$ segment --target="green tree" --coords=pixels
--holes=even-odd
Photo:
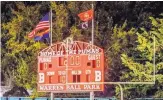
[[[139,85],[131,86],[125,85],[126,96],[133,97],[138,94],[141,97],[148,95],[154,95],[157,97],[161,97],[162,93],[161,89],[162,89],[161,81],[162,65],[162,46],[162,35],[158,33],[162,33],[162,19],[156,19],[151,17],[152,23],[150,23],[149,16],[158,16],[162,11],[162,2],[101,2],[94,2],[95,14],[94,18],[95,22],[95,44],[103,48],[104,48],[106,60],[105,63],[106,68],[105,77],[106,81],[150,81],[152,78],[152,72],[153,42],[153,36],[157,37],[156,38],[156,64],[157,68],[156,70],[158,77],[156,77],[156,85]],[[91,41],[91,27],[85,30],[80,29],[79,30],[77,26],[82,23],[77,15],[81,12],[91,9],[91,2],[65,2],[60,1],[56,2],[29,2],[2,2],[2,33],[1,37],[2,45],[2,75],[3,83],[7,84],[9,79],[13,79],[13,82],[18,86],[20,86],[26,89],[32,89],[35,91],[33,96],[37,96],[39,95],[36,90],[37,60],[37,53],[43,48],[49,46],[42,42],[36,42],[28,38],[27,34],[32,31],[42,17],[52,8],[53,12],[53,43],[63,40],[68,37],[72,37],[76,40],[79,40],[87,42]],[[141,92],[131,92],[134,91],[143,91]],[[138,60],[136,59],[146,59],[144,60]],[[144,72],[141,70],[148,70]],[[134,65],[130,64],[134,62]],[[118,94],[118,87],[117,92]]]
[[[122,81],[145,82],[154,82],[154,77],[153,75],[154,71],[153,66],[157,67],[156,68],[156,75],[155,84],[151,85],[124,85],[125,98],[131,98],[146,97],[150,97],[150,96],[159,98],[163,97],[162,93],[163,81],[163,76],[162,72],[163,68],[163,57],[162,59],[163,54],[162,50],[163,46],[163,29],[162,31],[163,25],[163,19],[161,18],[156,18],[150,17],[152,25],[152,28],[148,31],[147,31],[143,28],[141,28],[141,32],[138,31],[136,34],[137,34],[137,42],[136,40],[137,45],[135,49],[134,48],[135,53],[139,56],[130,56],[128,55],[132,52],[130,50],[129,53],[125,52],[126,53],[121,54],[121,58],[123,65],[127,68],[126,72],[124,69],[123,72],[123,76],[122,74],[121,79]],[[155,57],[157,58],[154,58],[154,56],[154,49],[155,50]],[[117,87],[117,94],[119,90]],[[154,46],[154,41],[155,43],[155,49]],[[154,60],[155,59],[155,63],[154,63],[153,59]]]
[[[4,40],[6,36],[8,36],[7,41],[5,41],[3,53],[2,68],[2,74],[8,73],[6,74],[8,74],[12,77],[14,82],[16,86],[24,87],[26,89],[36,89],[36,81],[37,65],[36,60],[37,62],[37,54],[40,49],[46,47],[46,46],[44,43],[38,42],[31,40],[27,37],[27,35],[32,29],[31,25],[32,26],[40,20],[40,15],[39,11],[41,7],[41,5],[34,6],[30,6],[26,7],[23,2],[16,2],[16,6],[17,10],[11,8],[11,11],[14,16],[11,19],[11,21],[2,24],[2,40]],[[34,21],[33,22],[33,17],[36,20]]]

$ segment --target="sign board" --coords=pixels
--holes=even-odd
[[[70,92],[79,91],[83,92],[90,91],[103,91],[104,89],[104,84],[94,84],[97,82],[104,82],[104,54],[103,49],[89,43],[78,41],[68,41],[67,39],[67,41],[54,44],[53,45],[46,48],[39,52],[38,59],[38,83],[37,88],[38,92],[58,92],[56,93],[63,92]],[[78,83],[84,83],[82,84],[77,84]],[[76,84],[72,84],[75,83],[77,83]]]

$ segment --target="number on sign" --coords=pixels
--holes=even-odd
[[[97,60],[96,62],[96,66],[99,67],[100,67],[100,60]]]
[[[59,57],[59,66],[65,66],[67,63],[67,59],[64,57]]]
[[[80,65],[80,57],[78,56],[70,56],[70,65]]]

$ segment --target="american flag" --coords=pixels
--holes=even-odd
[[[37,31],[43,30],[49,28],[50,28],[49,17],[49,13],[47,13],[41,20],[37,25],[35,29],[31,32],[28,34],[29,39],[30,38],[33,38],[35,35]]]

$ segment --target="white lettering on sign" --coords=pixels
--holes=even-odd
[[[81,89],[80,85],[67,85],[67,90],[81,90]]]
[[[63,51],[53,51],[51,52],[39,52],[41,53],[40,56],[58,56],[63,55]]]
[[[39,90],[42,91],[51,91],[55,90],[59,91],[64,90],[64,86],[51,85],[41,85],[43,86],[39,86]]]
[[[101,71],[95,71],[95,81],[97,82],[101,81]]]
[[[85,49],[83,50],[78,50],[78,54],[94,54],[99,53],[100,50],[98,49]]]
[[[72,75],[80,75],[82,73],[81,70],[73,70],[72,73]]]
[[[66,71],[58,71],[58,75],[66,75]]]
[[[91,54],[93,55],[88,55],[88,60],[95,60],[100,59],[100,55],[95,55]]]
[[[71,54],[76,54],[76,50],[68,50],[68,52],[71,56]],[[66,50],[66,52],[67,52],[67,51]]]
[[[39,58],[39,62],[51,62],[51,58],[50,57],[46,58],[45,57],[43,58]]]
[[[39,73],[39,83],[44,83],[44,73]]]
[[[68,55],[72,55],[75,54],[73,55],[78,54],[96,54],[100,52],[100,49],[89,49],[77,50],[73,50],[69,49],[71,50],[66,50],[66,53],[70,54]],[[50,52],[40,52],[40,56],[62,56],[64,51],[52,51]]]
[[[52,85],[47,85],[49,84],[45,85],[39,85],[38,88],[39,91],[80,91],[84,90],[82,91],[88,90],[86,91],[100,90],[102,89],[102,85],[98,84],[69,84],[65,85],[67,84],[62,85],[58,84]]]
[[[96,85],[84,85],[84,90],[99,90],[100,89],[100,85],[98,84]]]
[[[47,72],[47,76],[50,76],[55,74],[55,72]]]

